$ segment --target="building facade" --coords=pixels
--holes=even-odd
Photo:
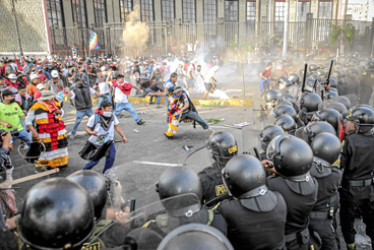
[[[116,40],[120,39],[119,32],[126,24],[130,13],[138,6],[140,10],[137,17],[141,21],[149,23],[151,30],[155,30],[150,36],[153,42],[160,41],[170,35],[174,35],[174,42],[184,40],[188,42],[196,42],[191,40],[205,41],[207,37],[211,39],[218,37],[226,42],[231,39],[240,40],[247,39],[249,32],[253,33],[255,38],[262,33],[267,31],[270,35],[282,31],[285,15],[289,13],[289,21],[295,23],[305,23],[309,19],[322,19],[329,20],[338,18],[343,0],[30,0],[26,1],[17,1],[16,16],[27,16],[27,7],[22,8],[20,2],[36,3],[38,9],[45,11],[36,14],[45,25],[35,24],[39,27],[45,27],[46,53],[67,52],[72,45],[82,49],[88,47],[89,31],[93,30],[97,33],[101,52],[107,52],[117,49]],[[0,2],[7,8],[13,0],[5,0]],[[2,22],[0,28],[5,29],[6,24]],[[27,17],[19,22],[29,22]],[[8,10],[7,15],[11,18],[12,14]],[[6,52],[15,49],[11,47]],[[246,36],[240,36],[245,32]],[[28,25],[33,26],[30,22]]]

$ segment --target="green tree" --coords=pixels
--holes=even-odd
[[[330,45],[335,45],[338,41],[341,52],[343,49],[344,51],[344,45],[351,45],[356,31],[354,26],[350,23],[345,23],[342,25],[331,24],[330,41]]]

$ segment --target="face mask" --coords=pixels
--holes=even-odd
[[[182,92],[180,95],[174,94],[174,98],[180,98],[182,96]]]
[[[13,103],[15,102],[15,98],[13,98],[8,102]]]
[[[103,116],[106,117],[111,117],[112,116],[112,112],[103,112]]]
[[[17,80],[9,80],[13,83],[16,83]]]

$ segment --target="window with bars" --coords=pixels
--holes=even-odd
[[[121,22],[126,22],[128,17],[128,16],[133,9],[133,0],[120,0],[120,8],[121,18]]]
[[[275,21],[284,21],[286,9],[286,2],[275,2],[275,13],[274,18],[275,16]]]
[[[104,25],[107,21],[106,6],[106,0],[94,0],[94,7],[95,23],[96,27],[104,27]]]
[[[216,22],[217,16],[217,0],[204,0],[204,4],[203,8],[204,12],[204,22],[206,22],[211,23]]]
[[[195,22],[196,18],[195,11],[195,0],[183,0],[182,2],[183,18],[183,22]]]
[[[318,17],[318,18],[331,19],[332,17],[332,9],[333,3],[331,2],[319,2]]]
[[[256,1],[247,1],[246,6],[246,20],[249,21],[255,21],[256,19]]]
[[[147,22],[154,21],[153,3],[153,0],[142,0],[140,1],[141,7],[141,20]]]
[[[309,2],[297,2],[297,6],[296,21],[299,22],[305,22],[307,17],[307,13],[311,12],[310,11],[311,3]]]
[[[75,22],[81,27],[86,28],[87,26],[87,17],[86,8],[86,4],[85,0],[71,0],[73,17],[73,22]]]
[[[162,0],[161,4],[162,12],[162,19],[164,20],[168,20],[172,21],[176,18],[175,17],[174,0]]]
[[[47,10],[49,22],[49,26],[52,27],[57,27],[61,28],[64,27],[63,12],[62,8],[62,4],[61,0],[50,0],[46,2],[47,4]]]
[[[225,21],[230,22],[237,22],[238,20],[238,1],[236,0],[234,1],[230,0],[225,0]]]

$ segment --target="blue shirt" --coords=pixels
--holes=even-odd
[[[165,88],[167,89],[166,96],[168,96],[168,94],[174,90],[175,85],[176,84],[172,82],[170,78],[164,85]]]

